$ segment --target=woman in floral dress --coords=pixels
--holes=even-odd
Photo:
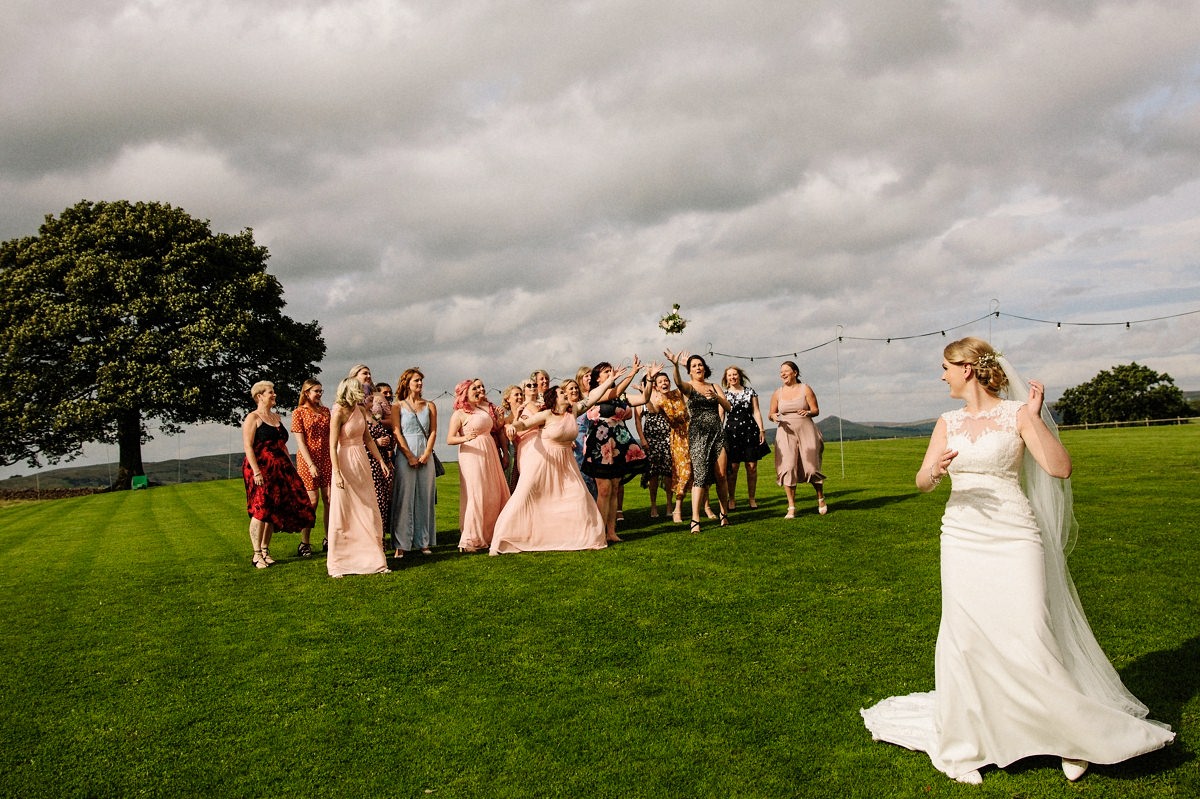
[[[610,543],[622,540],[616,534],[619,489],[620,485],[645,469],[646,454],[624,423],[632,417],[632,406],[644,404],[645,398],[641,395],[631,398],[624,395],[634,376],[643,367],[635,354],[629,373],[620,382],[604,391],[597,403],[587,411],[588,429],[582,471],[595,479],[597,488],[597,504],[605,521],[606,538]],[[600,386],[613,374],[613,366],[607,362],[601,362],[592,368],[589,385]]]
[[[726,413],[724,433],[727,462],[726,479],[730,510],[735,508],[735,492],[739,463],[745,463],[749,507],[756,508],[757,462],[771,450],[765,443],[765,431],[757,394],[750,385],[744,371],[738,366],[732,365],[726,368],[721,382],[726,396],[730,403],[730,410]]]
[[[310,503],[315,511],[319,499],[322,505],[324,529],[328,531],[329,497],[331,466],[329,454],[329,438],[330,410],[322,404],[323,388],[321,382],[311,379],[303,384],[298,405],[293,414],[290,431],[297,434],[297,447],[296,468],[307,492]],[[297,550],[297,556],[307,558],[312,556],[310,527],[300,531],[301,540]],[[327,548],[327,539],[322,542],[322,549]]]
[[[247,499],[247,512],[250,517],[249,534],[254,554],[251,564],[262,570],[275,563],[269,552],[269,544],[274,530],[295,531],[313,527],[314,514],[303,484],[293,464],[286,445],[288,434],[274,408],[276,401],[274,384],[269,381],[259,381],[250,389],[257,408],[246,416],[242,426],[244,451],[243,475]]]

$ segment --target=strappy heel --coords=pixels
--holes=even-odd
[[[701,524],[699,520],[693,519],[690,523],[689,529],[691,534],[697,534],[701,532]]]
[[[828,505],[823,497],[818,499],[818,513],[821,515],[826,515],[828,512]]]
[[[788,506],[787,511],[784,518],[787,519],[794,519],[796,510],[795,506]]]
[[[252,565],[257,569],[266,569],[269,565],[262,557],[261,551],[256,551],[252,559]]]
[[[723,512],[719,514],[719,527],[728,527],[730,524],[729,518],[727,513]]]
[[[261,550],[261,558],[264,563],[268,566],[274,565],[276,561],[270,556],[269,549],[264,546]]]

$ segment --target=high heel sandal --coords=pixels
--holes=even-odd
[[[689,529],[691,534],[697,534],[701,532],[701,524],[699,520],[693,519],[690,523]]]
[[[821,515],[826,515],[828,512],[828,505],[823,497],[818,499],[818,513]]]
[[[268,568],[268,564],[262,559],[261,551],[256,551],[252,559],[252,565],[257,569],[264,569]]]
[[[303,558],[312,558],[313,552],[310,543],[303,542],[298,545],[297,552],[297,556]]]
[[[729,518],[727,513],[721,512],[719,516],[719,527],[728,527],[730,524]]]
[[[404,557],[404,550],[397,548],[394,554],[394,558],[400,559]]]
[[[275,565],[275,560],[269,555],[269,548],[263,547],[261,551],[261,557],[264,563],[268,566]]]
[[[755,499],[753,498],[748,500],[748,507],[751,509],[757,509],[758,505]]]
[[[787,511],[784,518],[787,519],[794,519],[796,510],[795,506],[788,506]]]
[[[672,512],[672,521],[677,524],[682,523],[681,512],[678,508]]]

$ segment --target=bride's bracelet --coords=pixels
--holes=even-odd
[[[934,471],[934,467],[935,466],[931,465],[929,471],[931,482],[931,487],[935,488],[939,485],[942,480],[942,476],[937,476]]]

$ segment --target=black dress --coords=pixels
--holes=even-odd
[[[704,486],[712,484],[716,478],[716,463],[724,444],[724,439],[718,401],[715,396],[704,397],[695,392],[689,392],[686,397],[690,417],[689,430],[689,447],[692,466],[693,486]]]
[[[771,451],[768,445],[759,441],[760,430],[753,414],[753,401],[757,394],[753,388],[748,386],[739,392],[725,390],[725,395],[732,407],[726,414],[724,436],[724,442],[729,463],[756,462]]]

